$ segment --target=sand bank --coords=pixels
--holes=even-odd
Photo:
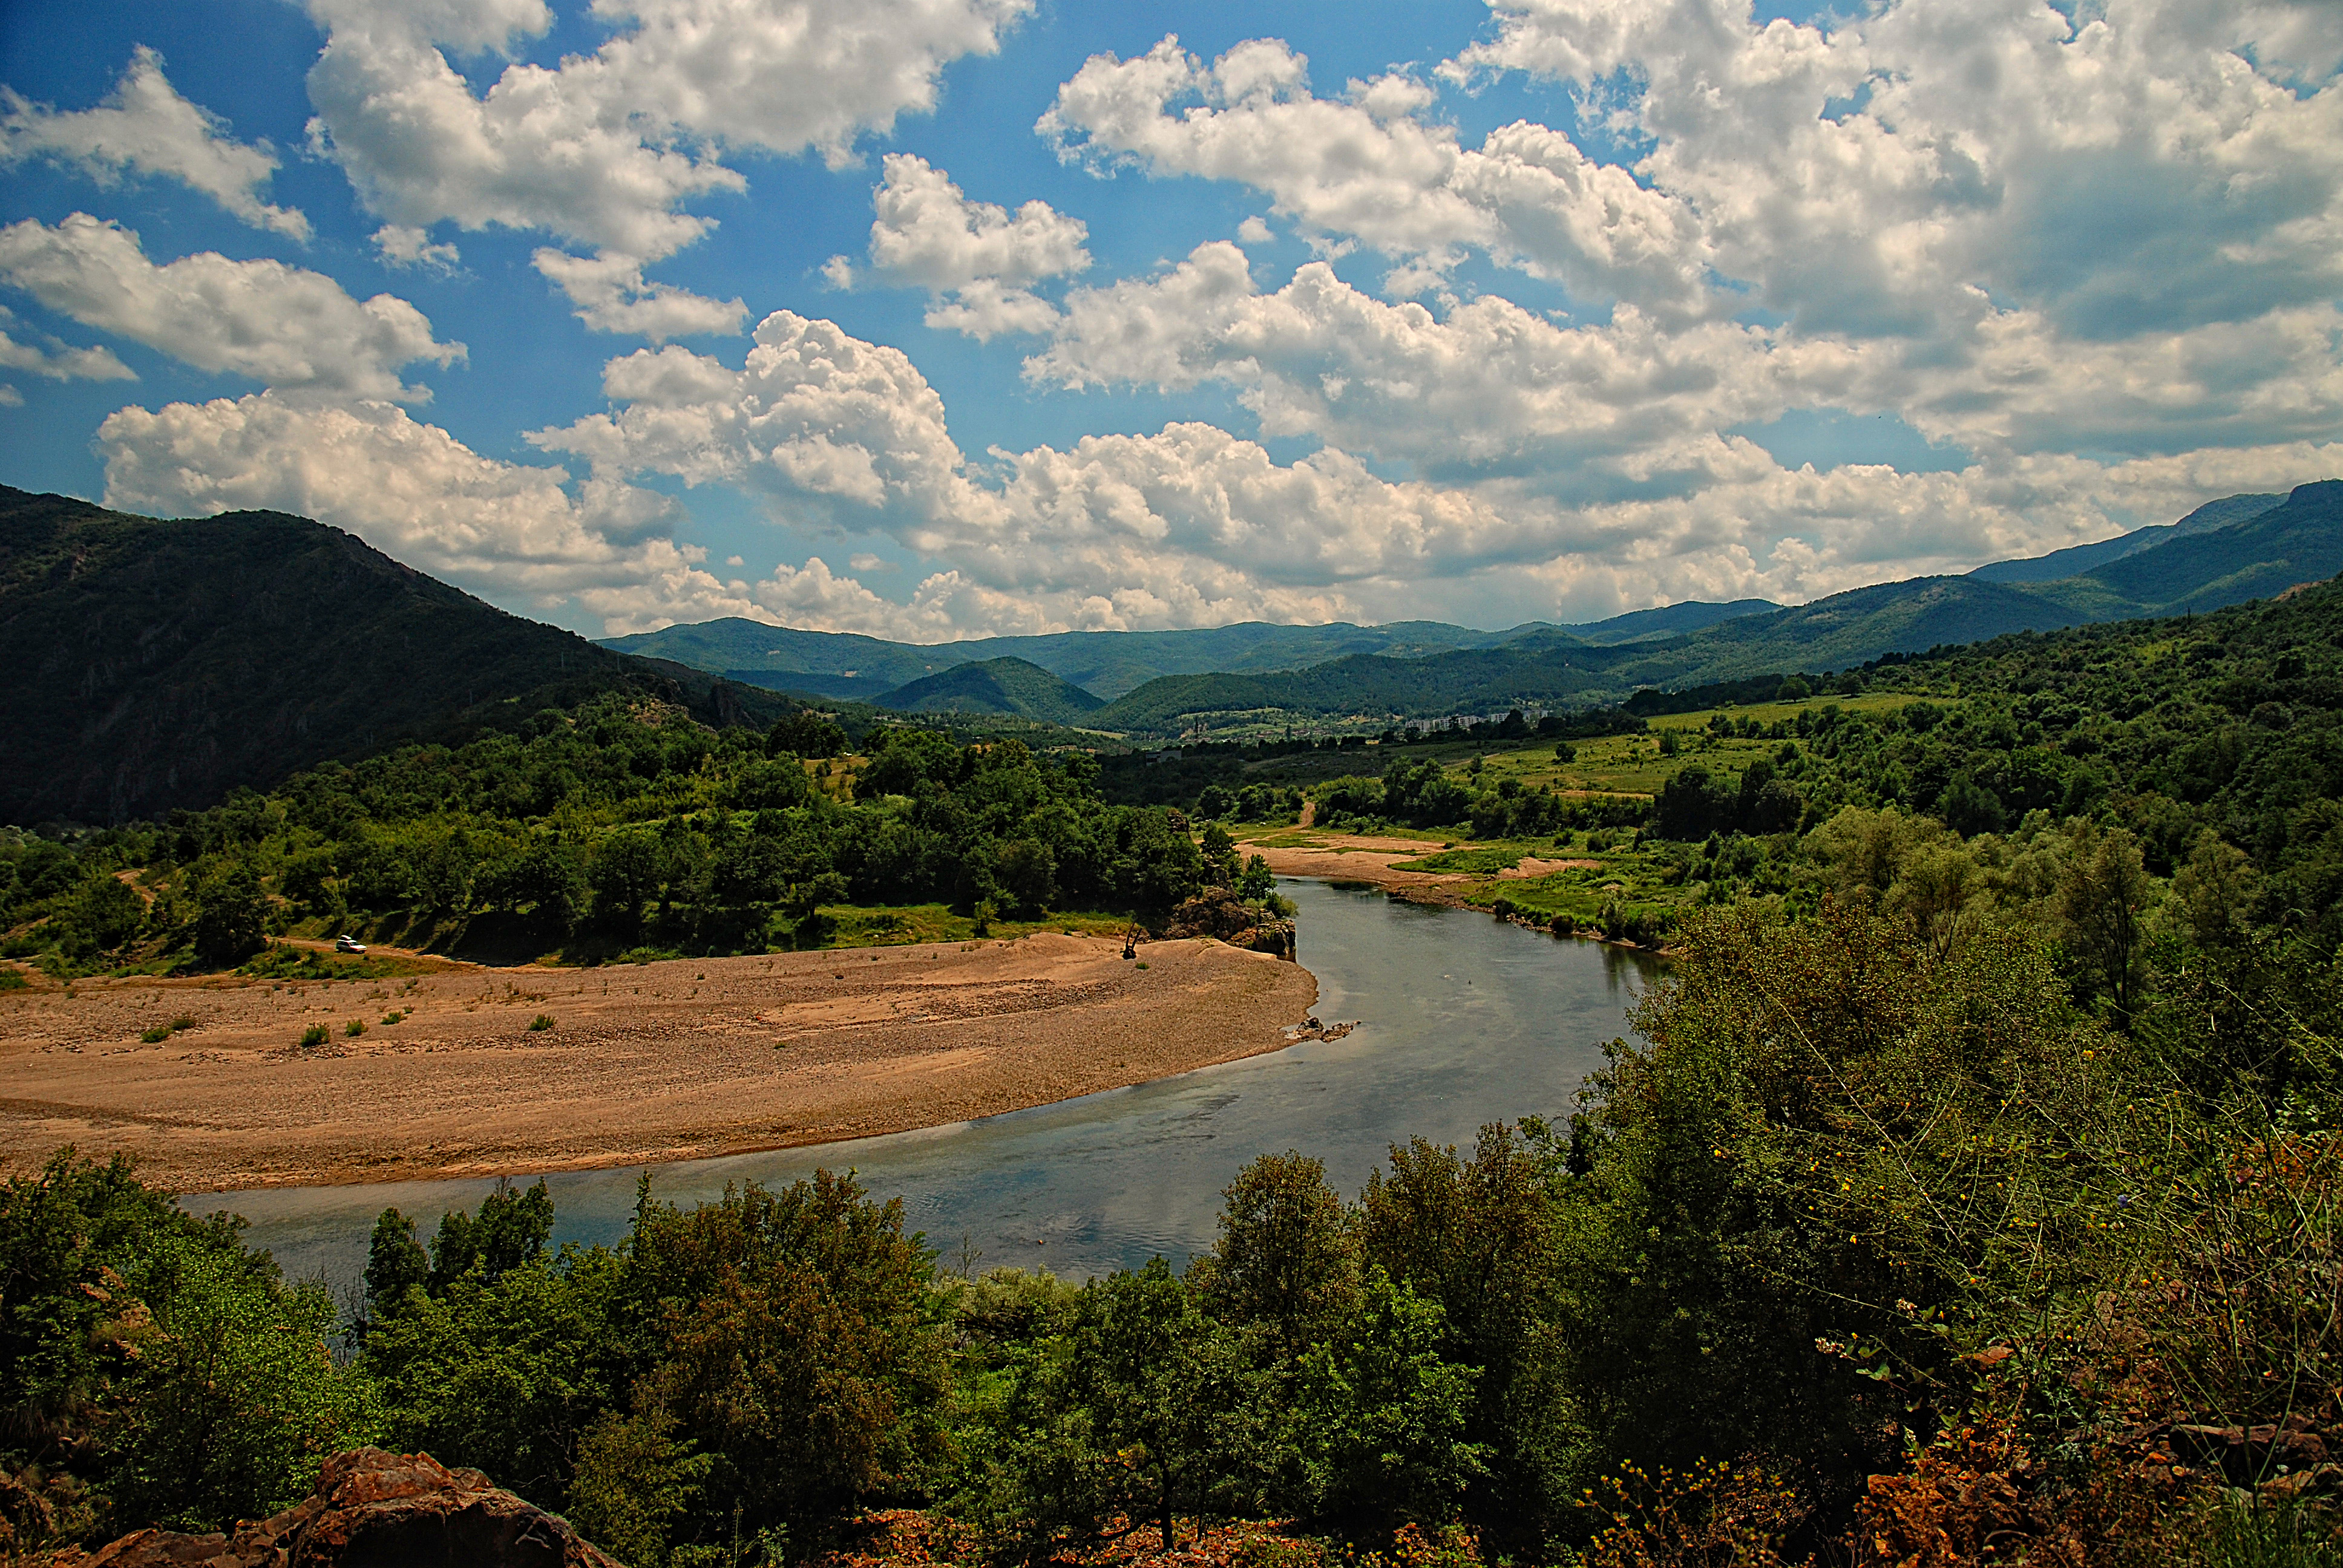
[[[1312,844],[1277,846],[1243,842],[1244,853],[1261,855],[1278,875],[1357,882],[1385,890],[1420,902],[1461,906],[1464,890],[1484,879],[1458,872],[1432,872],[1394,869],[1393,863],[1440,854],[1441,844],[1413,839],[1312,829]]]
[[[1022,939],[565,970],[470,968],[398,980],[323,982],[80,981],[71,1000],[55,990],[0,994],[0,1165],[20,1170],[68,1141],[93,1154],[132,1153],[147,1179],[187,1191],[508,1173],[673,1161],[867,1136],[1026,1108],[1281,1048],[1316,997],[1316,980],[1300,965],[1203,940],[1151,942],[1132,963],[1108,940],[1045,934]],[[196,1023],[159,1044],[141,1043],[140,1031],[186,1015]],[[302,1031],[323,1023],[327,1044],[302,1049]]]

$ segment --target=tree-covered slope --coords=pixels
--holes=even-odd
[[[709,722],[771,721],[795,704],[684,668],[617,655],[571,633],[511,615],[387,558],[348,534],[304,518],[260,511],[174,522],[116,513],[72,498],[0,488],[0,664],[9,677],[0,759],[0,822],[60,819],[106,823],[214,802],[239,785],[265,787],[307,766],[619,689],[688,706]]]
[[[1495,646],[1526,628],[1486,632],[1434,622],[1407,622],[1378,627],[1347,625],[1287,626],[1253,622],[1217,628],[1160,631],[1080,632],[985,638],[936,645],[897,643],[857,635],[776,628],[736,618],[606,640],[607,648],[665,658],[778,689],[864,699],[961,664],[1009,658],[1023,659],[1107,700],[1165,675],[1259,672],[1296,668],[1357,652],[1408,657],[1453,648]]]
[[[1103,705],[1101,699],[1027,660],[1011,657],[964,663],[939,674],[922,678],[874,699],[875,706],[900,712],[1008,715],[1067,725],[1081,724]]]
[[[2343,481],[2300,486],[2276,507],[2258,496],[2230,498],[2190,515],[2164,542],[2056,583],[2011,584],[1976,576],[1927,578],[1865,587],[1780,611],[1735,616],[1681,635],[1598,647],[1559,628],[1522,628],[1500,648],[1448,650],[1414,658],[1354,657],[1281,674],[1193,676],[1151,682],[1100,709],[1092,723],[1133,735],[1171,735],[1203,726],[1499,712],[1514,706],[1564,708],[1618,700],[1642,687],[1680,687],[1737,679],[1765,672],[1841,670],[1881,658],[2030,631],[2207,609],[2269,595],[2343,570]],[[2177,529],[2242,511],[2246,518],[2191,534]]]
[[[2245,521],[2287,500],[2285,494],[2239,494],[2207,502],[2174,523],[2147,526],[2110,539],[2055,551],[2040,557],[1996,562],[1974,569],[1968,576],[1988,581],[2016,584],[2048,583],[2087,573],[2103,565],[2152,548],[2175,538],[2212,530]]]

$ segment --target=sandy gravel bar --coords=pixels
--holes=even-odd
[[[1242,845],[1246,853],[1262,855],[1272,870],[1280,875],[1359,882],[1403,894],[1422,902],[1460,903],[1462,892],[1481,879],[1455,872],[1429,872],[1393,869],[1393,863],[1442,853],[1441,844],[1377,836],[1342,834],[1318,830],[1311,846],[1268,846],[1249,842]]]
[[[567,970],[473,969],[401,980],[326,982],[80,981],[72,1000],[55,990],[0,994],[0,1166],[20,1170],[69,1141],[89,1153],[130,1152],[146,1178],[186,1191],[508,1173],[678,1160],[818,1142],[940,1124],[1045,1103],[1281,1048],[1316,999],[1316,980],[1300,965],[1203,940],[1150,942],[1131,963],[1110,940],[1046,934],[1021,939]],[[186,1014],[197,1022],[162,1044],[141,1044],[140,1031]],[[297,1044],[313,1023],[332,1030],[325,1047]],[[413,1010],[397,1025],[379,1021],[392,1009]],[[350,1019],[369,1024],[362,1037],[344,1035]]]

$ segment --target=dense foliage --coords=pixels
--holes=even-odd
[[[549,1250],[553,1211],[541,1186],[437,1219],[383,1214],[342,1362],[327,1303],[113,1168],[62,1157],[0,1190],[0,1404],[18,1535],[89,1535],[149,1519],[213,1523],[291,1497],[328,1448],[369,1436],[478,1467],[570,1517],[639,1568],[813,1553],[870,1505],[917,1506],[957,1521],[971,1554],[1031,1563],[1142,1532],[1170,1543],[1212,1518],[1282,1516],[1338,1543],[1462,1523],[1518,1562],[2257,1562],[2272,1532],[2329,1528],[2314,1458],[2342,1435],[2343,1236],[2343,588],[2195,619],[2018,638],[1868,671],[1870,709],[1818,705],[1680,732],[1642,852],[1682,859],[1674,961],[1577,1099],[1486,1128],[1469,1151],[1413,1141],[1349,1196],[1302,1151],[1258,1157],[1233,1175],[1211,1251],[1076,1283],[1015,1271],[954,1275],[848,1178],[739,1191],[689,1211],[643,1198],[617,1246]],[[1166,900],[1237,868],[1227,835],[1097,798],[1086,759],[900,731],[825,777],[799,759],[830,743],[807,722],[759,742],[612,710],[548,716],[532,733],[450,753],[404,752],[133,836],[10,847],[13,895],[94,943],[154,919],[104,858],[171,869],[161,888],[231,945],[254,912],[364,885],[375,867],[466,866],[466,896],[535,917],[568,886],[573,917],[731,941],[739,908],[814,919],[825,876],[859,896],[912,887],[1016,900],[1048,870],[1050,895]],[[1380,779],[1322,786],[1320,806],[1426,822],[1608,808],[1503,785],[1401,751]],[[764,864],[766,900],[728,892]]]
[[[683,704],[708,722],[769,724],[799,702],[671,664],[655,665],[502,610],[393,560],[342,530],[277,512],[228,512],[195,528],[0,487],[0,666],[9,672],[8,743],[0,749],[0,823],[113,823],[216,801],[236,787],[267,788],[305,766],[381,750],[404,739],[458,738],[608,692]]]
[[[659,706],[607,702],[542,713],[514,733],[490,733],[456,749],[415,747],[298,775],[266,796],[244,791],[215,809],[94,835],[74,849],[27,835],[0,839],[0,922],[12,929],[11,956],[46,953],[54,968],[235,962],[256,950],[266,930],[302,920],[390,922],[411,941],[455,940],[479,920],[544,949],[574,940],[586,955],[644,946],[697,952],[760,950],[776,942],[820,945],[828,934],[823,906],[938,902],[1027,919],[1049,910],[1163,910],[1198,892],[1207,869],[1182,824],[1164,809],[1106,804],[1094,787],[1095,761],[1079,750],[1035,754],[1016,739],[964,746],[931,730],[880,729],[855,757],[835,724],[802,714],[766,732],[709,729]]]
[[[1852,879],[1813,914],[1751,901],[1689,916],[1679,960],[1574,1106],[1486,1130],[1470,1151],[1413,1141],[1347,1202],[1301,1152],[1255,1159],[1228,1187],[1217,1245],[1178,1272],[1161,1261],[1078,1285],[1008,1269],[972,1278],[940,1271],[900,1212],[831,1176],[680,1211],[645,1193],[616,1247],[548,1249],[554,1213],[542,1187],[503,1192],[424,1231],[395,1210],[377,1224],[347,1366],[327,1355],[330,1314],[313,1291],[288,1290],[220,1223],[190,1221],[123,1171],[63,1158],[0,1193],[10,1457],[68,1533],[155,1518],[214,1523],[284,1500],[332,1444],[369,1437],[485,1469],[640,1564],[733,1563],[741,1540],[795,1554],[822,1547],[861,1506],[925,1505],[959,1520],[979,1554],[1026,1562],[1142,1529],[1175,1540],[1212,1517],[1292,1516],[1330,1537],[1374,1542],[1403,1524],[1469,1523],[1489,1547],[1543,1561],[1725,1523],[1790,1556],[1880,1529],[1885,1500],[1963,1473],[2026,1501],[2029,1531],[2107,1559],[2170,1560],[2201,1506],[2124,1437],[2167,1423],[2325,1422],[2343,1283],[2335,1245],[2339,1003],[2332,952],[2285,986],[2269,970],[2288,937],[2256,921],[2239,863],[2204,849],[2166,886],[2141,879],[2122,899],[2141,940],[2127,1001],[2062,971],[2058,944],[1987,900],[1940,920],[1941,838],[1874,844],[1884,889]],[[1590,1500],[1625,1490],[1644,1523],[1625,1534]],[[1980,1423],[2006,1440],[1981,1457]]]

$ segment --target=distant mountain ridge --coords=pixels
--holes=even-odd
[[[1621,700],[1639,688],[1699,685],[1772,672],[1841,670],[1895,653],[1910,653],[2017,632],[2207,609],[2262,597],[2343,571],[2343,480],[2301,485],[2273,507],[2237,506],[2245,519],[2165,541],[2051,584],[2013,585],[1966,577],[1926,578],[1862,588],[1773,613],[1735,617],[1684,636],[1600,647],[1533,631],[1493,649],[1453,651],[1405,660],[1361,656],[1282,675],[1193,677],[1153,681],[1100,709],[1091,720],[1099,728],[1135,734],[1177,734],[1225,715],[1326,720],[1496,711],[1513,706],[1561,707]]]
[[[2108,540],[2061,549],[2041,557],[1996,562],[1973,569],[1967,576],[1983,580],[2011,584],[2046,583],[2085,574],[2098,567],[2161,544],[2173,538],[2216,529],[2247,519],[2287,500],[2285,494],[2240,494],[2208,502],[2172,524],[2150,525]]]
[[[723,620],[611,640],[609,645],[721,668],[730,678],[896,708],[916,701],[927,711],[1005,712],[1143,737],[1176,733],[1212,716],[1372,719],[1613,701],[1641,687],[1734,680],[1758,671],[1842,669],[1883,657],[2023,631],[2199,608],[2259,597],[2343,568],[2343,528],[2333,504],[2334,480],[2283,494],[2240,494],[2207,503],[2178,520],[2028,560],[1996,562],[1966,574],[1867,586],[1786,609],[1769,601],[1690,602],[1570,627],[1534,622],[1491,632],[1432,622],[1282,628],[1260,622],[1190,631],[1071,633],[925,646]],[[1032,672],[1005,684],[973,671],[1009,658]],[[1036,678],[1044,673],[1103,704],[1087,710]]]
[[[806,678],[862,683],[866,695],[960,732],[997,717],[1059,744],[1082,729],[1147,740],[1197,729],[1339,720],[1367,723],[1530,706],[1556,709],[1621,700],[1642,688],[1674,689],[1793,671],[1841,670],[1881,658],[2021,631],[2211,609],[2343,573],[2343,480],[2300,485],[2283,498],[2237,496],[2107,545],[2127,547],[2079,572],[2047,581],[2002,581],[1982,572],[1874,585],[1786,609],[1759,601],[1674,606],[1574,628],[1533,623],[1493,633],[1420,621],[1383,628],[1241,626],[1191,632],[1066,634],[924,648],[733,620],[616,640],[660,657],[639,657],[507,613],[386,557],[344,531],[286,514],[245,511],[198,521],[162,521],[0,487],[0,666],[10,677],[0,747],[0,821],[115,821],[215,802],[240,785],[264,786],[325,759],[357,758],[407,740],[449,739],[609,693],[679,703],[707,722],[767,724],[799,705],[774,688]],[[764,662],[820,667],[791,672],[759,668],[749,684],[717,674],[750,652]],[[1121,685],[1154,664],[1210,658],[1244,668],[1179,670]],[[1117,687],[1111,701],[1067,670]],[[1046,658],[980,651],[1021,646]],[[855,708],[858,728],[880,717]]]
[[[900,687],[965,664],[1014,657],[1107,700],[1161,676],[1286,671],[1358,653],[1400,658],[1500,646],[1534,635],[1601,646],[1686,632],[1734,618],[1778,610],[1771,600],[1745,599],[1725,605],[1694,601],[1570,627],[1534,621],[1494,632],[1422,620],[1367,628],[1341,622],[1306,627],[1250,621],[1220,628],[1145,632],[1080,632],[983,638],[934,645],[898,643],[858,634],[807,631],[732,617],[601,640],[607,648],[686,663],[738,680],[827,698],[875,702]]]
[[[0,487],[0,668],[8,673],[0,744],[0,823],[57,819],[105,823],[215,803],[238,786],[266,787],[305,767],[619,692],[681,704],[709,722],[769,723],[798,703],[675,663],[619,655],[568,632],[509,614],[388,558],[342,530],[277,512],[238,512],[190,523],[118,514],[77,499]]]

